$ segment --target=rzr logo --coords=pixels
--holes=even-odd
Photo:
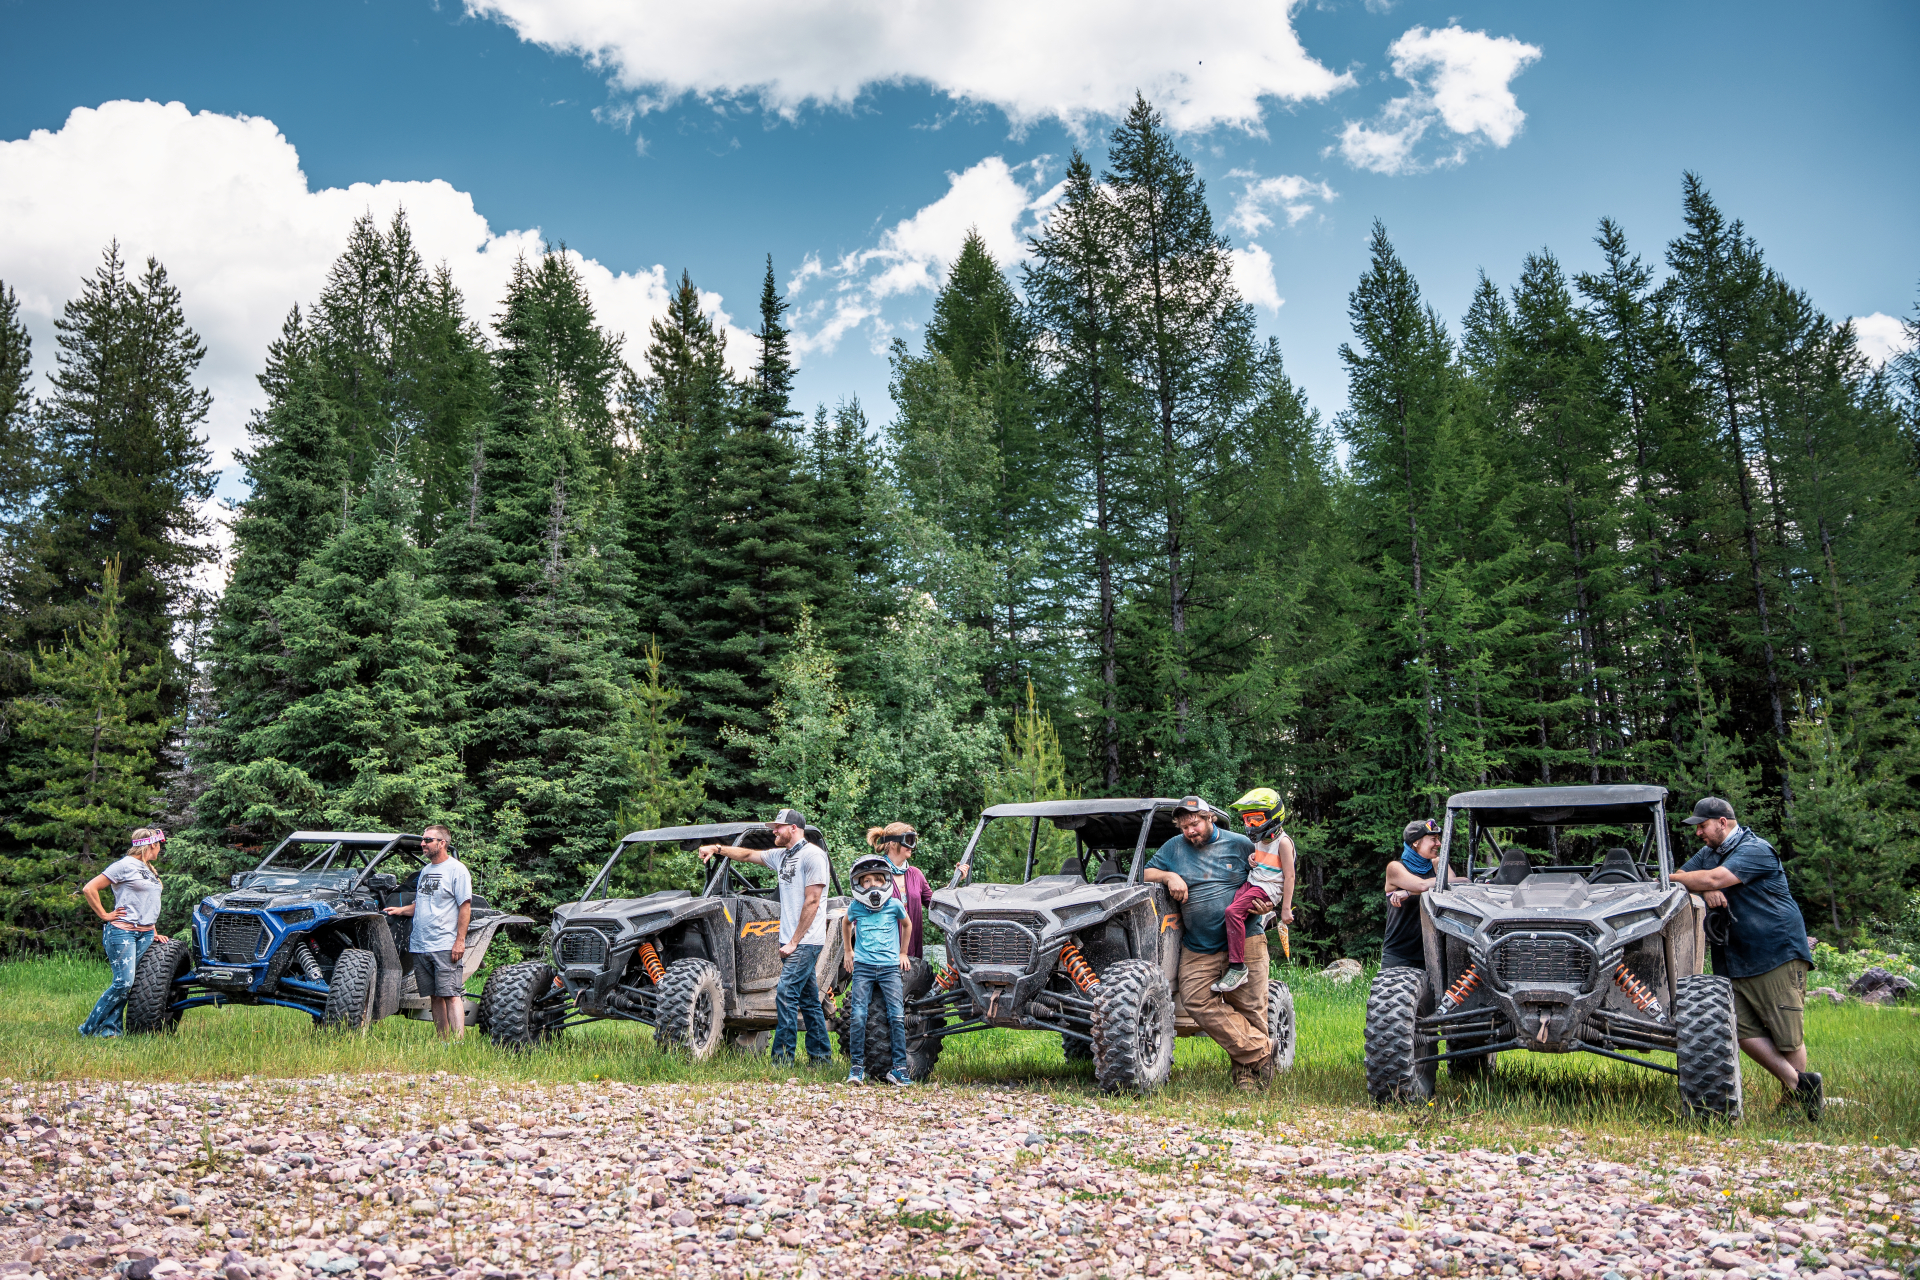
[[[1179,917],[1178,913],[1169,913],[1162,919],[1160,931],[1162,933],[1175,926],[1179,922]]]
[[[779,925],[779,920],[768,920],[764,921],[747,922],[742,925],[740,936],[744,938],[751,936],[761,936],[777,932]]]

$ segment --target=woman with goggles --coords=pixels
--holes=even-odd
[[[923,912],[931,902],[932,889],[925,875],[910,863],[919,837],[911,824],[896,822],[882,827],[870,828],[866,835],[867,842],[876,852],[887,859],[892,869],[892,896],[902,901],[908,915],[910,934],[907,956],[921,959],[923,952]]]

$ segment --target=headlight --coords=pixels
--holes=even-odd
[[[951,928],[958,915],[957,909],[935,901],[930,907],[927,914],[932,921],[944,929]]]
[[[1056,913],[1059,922],[1057,932],[1073,932],[1098,919],[1107,910],[1102,903],[1088,903],[1062,908]]]
[[[1451,908],[1438,908],[1435,914],[1439,920],[1451,923],[1469,932],[1478,931],[1482,917],[1470,912]]]
[[[1648,909],[1638,909],[1617,915],[1606,917],[1606,923],[1617,932],[1623,932],[1641,924],[1658,921],[1661,917],[1661,912]]]

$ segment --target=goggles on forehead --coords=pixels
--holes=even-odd
[[[889,843],[899,845],[908,849],[917,848],[918,833],[908,832],[906,833],[883,835],[880,839],[880,843]]]
[[[147,847],[156,844],[165,844],[167,837],[163,830],[154,834],[138,838],[131,841],[130,848],[136,848]]]

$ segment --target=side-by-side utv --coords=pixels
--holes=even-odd
[[[916,1075],[928,1071],[943,1039],[993,1026],[1059,1034],[1068,1059],[1092,1059],[1097,1083],[1109,1090],[1151,1091],[1169,1078],[1175,1036],[1201,1033],[1176,997],[1182,933],[1180,911],[1165,889],[1143,878],[1151,850],[1178,834],[1172,815],[1176,799],[1053,800],[1000,805],[985,809],[961,861],[970,862],[992,822],[1027,823],[1025,868],[1022,883],[953,883],[934,894],[929,919],[945,932],[949,968],[908,1006],[910,1059]],[[1283,1072],[1292,1066],[1295,1039],[1292,995],[1284,983],[1269,981],[1266,1002],[1272,1069]],[[1074,850],[1054,866],[1038,866],[1042,824],[1073,834]]]
[[[780,974],[778,884],[766,867],[716,858],[696,888],[664,889],[638,896],[622,895],[648,845],[670,844],[688,852],[711,842],[765,850],[774,846],[771,828],[759,823],[724,823],[640,831],[626,836],[578,900],[557,908],[543,943],[544,957],[494,970],[483,994],[481,1022],[497,1045],[522,1049],[550,1040],[568,1026],[611,1018],[649,1025],[662,1046],[683,1050],[696,1060],[708,1058],[729,1038],[742,1048],[757,1048],[775,1023],[774,995]],[[822,902],[830,941],[836,941],[847,904],[835,878]],[[829,987],[839,957],[838,946],[828,945],[817,962],[823,992]],[[807,828],[807,839],[824,848],[819,830]]]
[[[152,945],[140,962],[126,1012],[130,1032],[173,1031],[185,1010],[204,1005],[247,1004],[284,1006],[310,1014],[318,1025],[358,1030],[395,1013],[426,1019],[430,1002],[416,990],[409,950],[412,918],[385,916],[383,908],[411,903],[415,878],[424,863],[420,834],[294,831],[252,870],[233,875],[229,892],[207,896],[193,911],[191,942],[183,936]],[[462,963],[464,979],[479,972],[497,930],[533,925],[532,919],[500,911],[475,895]]]
[[[1691,1113],[1736,1119],[1741,1115],[1741,1071],[1730,980],[1704,973],[1704,905],[1672,880],[1665,788],[1645,784],[1491,789],[1460,793],[1449,798],[1433,888],[1418,897],[1425,965],[1381,969],[1368,996],[1365,1058],[1369,1091],[1380,1102],[1430,1097],[1440,1061],[1459,1077],[1490,1071],[1500,1052],[1589,1053],[1676,1075],[1681,1104]],[[1591,862],[1555,864],[1548,851],[1561,845],[1594,848]],[[1674,1054],[1673,1067],[1647,1058],[1649,1053]]]

